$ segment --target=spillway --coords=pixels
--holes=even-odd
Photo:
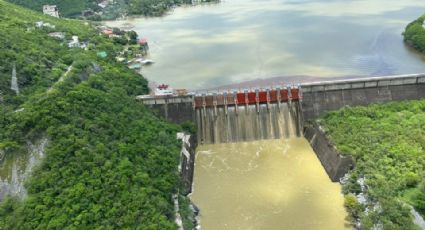
[[[201,108],[196,110],[196,118],[198,130],[198,140],[204,144],[221,143],[241,142],[259,140],[298,137],[302,136],[302,117],[300,109],[300,104],[297,100],[292,102],[267,104],[256,104],[226,107],[215,107]]]

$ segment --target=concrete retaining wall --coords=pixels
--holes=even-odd
[[[195,122],[195,113],[193,107],[193,98],[194,97],[190,96],[171,97],[155,98],[141,99],[140,101],[148,108],[152,110],[156,114],[162,117],[171,122],[179,124],[188,121]]]
[[[339,153],[335,147],[328,139],[323,131],[317,125],[307,124],[305,128],[304,136],[309,142],[331,180],[334,182],[338,182],[350,169],[354,168],[355,163],[351,156],[343,156]]]
[[[192,186],[194,173],[195,153],[196,153],[197,141],[195,136],[186,135],[182,135],[180,132],[177,137],[182,140],[182,147],[181,154],[179,170],[183,184],[183,188],[185,190],[180,192],[184,195],[186,195],[192,192]]]
[[[346,106],[354,106],[393,101],[412,100],[425,98],[425,74],[416,74],[412,75],[402,75],[396,76],[378,77],[363,79],[346,80],[306,84],[300,85],[303,99],[302,102],[303,115],[305,120],[311,120],[319,117],[328,111],[339,109]]]

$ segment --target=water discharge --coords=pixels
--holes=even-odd
[[[301,137],[302,123],[299,101],[292,102],[251,105],[236,106],[196,109],[196,116],[198,131],[198,141],[209,144],[214,143],[240,142],[267,139],[276,139],[294,137]]]
[[[335,230],[350,229],[345,220],[347,214],[343,206],[343,198],[339,184],[331,182],[312,149],[304,138],[292,138],[287,140],[267,140],[250,142],[207,145],[199,146],[197,154],[194,181],[194,191],[191,198],[200,208],[201,229],[205,230],[228,229],[264,229],[271,230],[275,229],[296,230]]]

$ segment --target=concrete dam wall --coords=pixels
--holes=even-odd
[[[194,96],[180,96],[178,97],[156,97],[142,98],[138,98],[146,107],[150,109],[159,116],[164,118],[169,121],[175,123],[180,124],[188,121],[195,122],[195,113],[193,105]]]
[[[350,170],[354,168],[355,164],[354,159],[350,156],[344,156],[340,154],[336,148],[330,141],[327,137],[323,130],[316,124],[306,124],[304,131],[304,136],[309,142],[329,177],[333,182],[337,182]]]
[[[336,110],[348,106],[355,106],[394,101],[411,100],[415,100],[425,98],[425,74],[413,74],[411,75],[405,75],[378,77],[359,79],[324,82],[305,84],[301,84],[302,100],[302,108],[305,121],[316,119],[328,111]]]
[[[303,112],[300,115],[304,121],[313,120],[319,117],[328,111],[336,110],[348,106],[367,105],[373,103],[379,103],[392,101],[415,100],[425,98],[425,74],[413,74],[409,75],[404,75],[364,78],[324,82],[310,83],[306,83],[299,85],[299,94],[296,99],[302,102],[296,108]],[[172,122],[179,123],[190,121],[196,123],[200,112],[195,111],[203,107],[202,103],[214,103],[208,101],[208,96],[206,101],[202,102],[199,96],[191,96],[144,97],[137,98],[147,107],[153,110],[159,115]],[[280,95],[283,102],[288,102],[291,89],[286,91]],[[237,105],[233,102],[233,98],[224,99],[225,103],[232,105]],[[271,94],[277,90],[270,90],[270,98],[276,97]],[[210,114],[207,110],[204,115]],[[216,106],[220,106],[220,100]],[[261,102],[261,91],[259,98]],[[246,103],[241,103],[238,105],[243,105]]]

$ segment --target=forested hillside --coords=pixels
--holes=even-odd
[[[425,52],[425,28],[424,26],[425,14],[424,14],[416,20],[410,23],[406,28],[403,34],[404,38],[404,41],[409,45],[421,52]]]
[[[121,229],[125,228],[152,229],[176,229],[174,209],[172,195],[177,193],[180,184],[177,169],[180,145],[176,139],[176,133],[180,128],[160,120],[134,100],[134,96],[148,92],[146,79],[113,60],[122,47],[97,32],[93,27],[78,21],[57,19],[39,14],[0,0],[0,98],[0,150],[8,154],[27,154],[26,142],[43,136],[48,138],[49,143],[43,159],[33,173],[26,185],[28,192],[26,199],[9,197],[0,204],[0,229]],[[86,48],[68,48],[68,42],[73,35],[77,35]],[[20,94],[10,89],[13,67],[15,65]],[[51,32],[63,32],[65,38],[47,36]],[[99,51],[108,53],[106,58],[97,56]],[[36,26],[37,21],[43,21],[43,26]]]
[[[89,17],[92,19],[113,19],[125,15],[134,15],[157,16],[162,15],[174,6],[182,4],[191,4],[192,0],[122,0],[106,1],[110,3],[104,9],[97,4],[103,2],[105,0],[7,0],[9,1],[29,8],[38,11],[42,11],[42,6],[47,4],[56,5],[58,6],[61,16],[66,17],[80,17],[82,12],[89,9],[101,14],[95,17]],[[203,0],[199,2],[215,2],[218,0]]]
[[[88,9],[99,10],[98,3],[103,0],[9,0],[9,2],[24,6],[31,9],[42,12],[43,5],[57,5],[60,10],[61,16],[68,17],[76,17],[81,15],[82,11]]]
[[[382,226],[377,229],[417,229],[413,224],[409,204],[425,217],[425,100],[420,101],[400,102],[364,107],[347,108],[327,114],[321,122],[328,135],[342,153],[352,155],[356,162],[356,167],[351,173],[343,187],[346,198],[346,205],[354,221],[357,219],[361,221],[363,229],[371,229],[375,226]]]

